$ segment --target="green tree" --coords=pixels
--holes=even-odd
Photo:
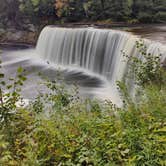
[[[19,26],[20,19],[21,17],[20,18],[19,4],[20,4],[18,0],[2,0],[0,7],[0,18],[2,21],[2,23],[7,24],[9,24],[11,26],[15,26],[15,27]]]
[[[155,21],[158,22],[166,22],[166,2],[162,0],[153,0],[154,6],[153,7],[153,11],[155,15],[154,16]]]
[[[64,19],[66,21],[78,21],[84,19],[86,17],[86,13],[84,9],[84,0],[56,0],[55,4],[56,8],[57,16],[58,14],[59,18]]]
[[[22,0],[20,5],[20,9],[22,13],[24,16],[24,18],[28,17],[30,21],[31,20],[34,23],[38,23],[39,21],[43,19],[48,20],[51,18],[54,18],[55,16],[54,0]]]

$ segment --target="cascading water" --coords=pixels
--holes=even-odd
[[[91,28],[70,29],[66,28],[58,28],[46,27],[42,32],[39,38],[37,45],[37,51],[40,56],[44,59],[51,62],[57,65],[69,66],[80,67],[88,70],[103,76],[107,78],[111,82],[115,82],[115,80],[119,80],[123,74],[125,70],[125,63],[123,63],[123,57],[121,51],[127,48],[127,53],[131,54],[135,52],[135,48],[134,44],[136,40],[133,38],[128,37],[125,33],[108,30],[102,30]]]
[[[129,34],[120,31],[108,30],[104,30],[92,28],[78,28],[74,29],[70,28],[66,28],[46,27],[42,31],[38,41],[36,49],[41,58],[57,65],[80,67],[104,77],[108,80],[111,85],[115,85],[117,80],[121,80],[124,74],[127,69],[127,64],[126,60],[123,55],[122,51],[124,51],[127,55],[132,56],[137,56],[140,54],[136,48],[136,42],[139,39]],[[147,51],[153,54],[158,54],[161,52],[166,57],[166,49],[160,43],[156,43],[146,40],[145,43],[147,46]]]
[[[109,98],[114,104],[120,105],[121,101],[119,95],[116,85],[116,81],[121,80],[124,76],[128,68],[127,61],[123,55],[122,51],[131,56],[139,56],[139,53],[136,47],[136,43],[139,39],[131,34],[119,31],[103,29],[87,28],[64,28],[54,27],[48,26],[43,29],[39,37],[36,48],[32,52],[28,52],[25,55],[25,51],[21,52],[22,55],[18,56],[11,56],[7,59],[5,55],[6,62],[3,63],[4,69],[6,66],[6,73],[11,74],[14,70],[13,66],[17,67],[20,65],[31,73],[28,80],[30,80],[28,84],[25,86],[25,90],[24,94],[29,94],[30,98],[35,96],[35,91],[41,91],[37,90],[38,84],[38,78],[36,78],[35,72],[44,72],[48,76],[50,75],[54,80],[55,76],[55,68],[59,68],[63,70],[68,71],[65,77],[73,77],[81,79],[81,82],[83,82],[87,79],[86,74],[91,75],[93,82],[91,86],[87,86],[82,90],[88,92],[93,90],[93,93],[96,94],[100,93],[100,98]],[[155,55],[161,53],[165,59],[166,55],[166,47],[162,44],[145,40],[145,43],[147,47],[147,51]],[[92,77],[94,76],[106,82],[107,86],[105,86],[100,89],[97,87],[93,87],[94,83],[99,80]],[[130,87],[132,92],[132,82]],[[73,72],[76,74],[73,76]],[[79,76],[81,72],[82,76]],[[26,55],[30,54],[31,56]],[[15,55],[19,53],[17,52]],[[109,85],[109,89],[107,88]]]

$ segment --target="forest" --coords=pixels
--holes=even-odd
[[[164,0],[105,0],[1,0],[0,11],[0,16],[1,24],[11,26],[9,25],[13,25],[21,28],[23,24],[30,22],[34,24],[45,23],[54,23],[75,22],[88,22],[97,21],[116,22],[139,23],[139,22],[144,23],[161,23],[166,22],[166,1]]]

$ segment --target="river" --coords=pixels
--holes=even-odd
[[[166,25],[143,25],[145,26],[132,27],[128,27],[124,28],[124,30],[132,33],[132,34],[140,36],[140,37],[155,41],[159,42],[163,44],[166,44]]]
[[[23,89],[23,97],[29,99],[33,99],[40,92],[46,93],[47,89],[37,82],[42,82],[41,78],[37,76],[38,72],[41,72],[52,80],[56,77],[56,73],[60,71],[49,63],[47,60],[41,62],[38,58],[34,58],[37,56],[34,49],[28,49],[34,46],[23,44],[12,43],[8,44],[5,44],[1,44],[0,47],[3,51],[1,54],[1,58],[3,62],[2,65],[4,69],[5,73],[8,77],[13,76],[18,67],[21,66],[29,73],[28,80],[22,89]],[[82,70],[80,70],[76,67],[66,69],[66,68],[61,69],[61,74],[67,84],[76,83],[79,87],[80,91],[80,95],[86,97],[96,97],[100,99],[110,99],[115,103],[120,102],[119,97],[114,95],[112,99],[112,94],[117,93],[109,86],[109,82],[102,77],[98,75],[93,74],[93,73]],[[166,43],[166,25],[158,25],[152,26],[148,25],[144,26],[132,27],[116,27],[112,28],[115,29],[128,32],[143,38],[145,38],[153,41],[162,43],[164,46]],[[41,52],[42,50],[44,48],[41,48]],[[50,42],[50,46],[52,45]],[[17,50],[24,50],[20,51]]]

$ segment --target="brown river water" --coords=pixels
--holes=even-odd
[[[140,37],[148,39],[154,41],[161,42],[162,44],[166,44],[166,25],[154,25],[156,26],[150,25],[143,25],[145,26],[132,27],[122,28],[122,30],[124,30],[132,33],[132,34],[140,36]]]

